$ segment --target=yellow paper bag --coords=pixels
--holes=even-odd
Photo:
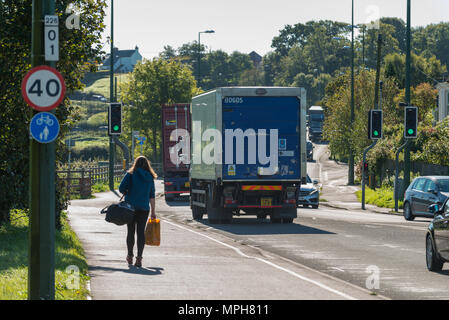
[[[153,219],[149,218],[147,222],[145,229],[145,244],[152,246],[159,246],[160,244],[160,219]]]

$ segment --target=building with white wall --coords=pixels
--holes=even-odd
[[[435,116],[439,117],[435,120],[440,121],[449,116],[449,82],[443,82],[436,85],[436,89],[438,90],[438,106],[437,111],[435,115]]]
[[[136,46],[134,50],[118,50],[118,48],[114,48],[114,72],[125,73],[132,72],[137,62],[142,60],[142,56],[139,52],[139,48]],[[103,64],[100,68],[100,70],[110,70],[110,66],[111,62],[110,55],[108,55],[104,61]]]

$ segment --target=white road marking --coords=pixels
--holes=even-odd
[[[211,237],[198,232],[194,231],[165,219],[161,219],[166,222],[179,228],[193,233],[213,241],[220,244],[233,250],[240,255],[246,258],[251,259],[255,259],[287,273],[300,279],[315,285],[323,289],[338,295],[346,299],[351,300],[358,300],[351,296],[329,287],[317,281],[309,279],[310,278],[305,277],[285,268],[277,265],[271,262],[261,258],[257,257],[252,257],[245,254],[239,249],[230,245],[220,241]]]

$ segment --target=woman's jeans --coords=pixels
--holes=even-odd
[[[135,210],[133,222],[127,224],[128,232],[127,237],[127,241],[128,255],[133,257],[133,249],[135,241],[135,234],[137,231],[137,257],[142,257],[143,251],[145,244],[145,233],[144,235],[146,223],[148,219],[149,214],[149,210]]]

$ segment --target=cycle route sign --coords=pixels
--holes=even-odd
[[[30,133],[33,138],[40,143],[49,143],[54,141],[57,137],[59,133],[60,127],[59,123],[56,117],[53,113],[45,112],[40,112],[35,115],[32,119],[30,123]]]
[[[49,111],[55,108],[61,104],[65,96],[66,89],[64,80],[61,74],[55,69],[51,67],[43,65],[44,66],[39,66],[32,69],[27,73],[22,82],[22,96],[29,106],[39,111]]]

